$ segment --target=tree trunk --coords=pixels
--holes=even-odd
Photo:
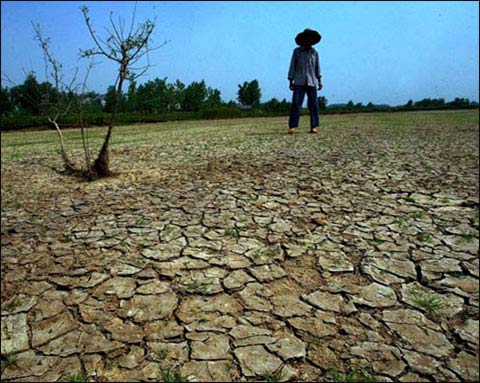
[[[111,118],[109,124],[107,133],[104,142],[96,160],[93,165],[92,171],[95,179],[107,177],[112,176],[109,164],[109,143],[118,110],[118,106],[119,102],[122,92],[122,86],[127,74],[126,68],[128,63],[122,63],[119,73],[119,80],[115,94],[114,107]]]
[[[106,137],[97,158],[93,165],[94,178],[99,178],[108,177],[112,175],[109,164],[109,153],[108,151],[109,143],[113,126],[111,121],[109,125]]]

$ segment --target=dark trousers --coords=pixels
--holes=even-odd
[[[289,116],[289,128],[294,128],[298,127],[300,117],[300,113],[303,102],[304,101],[305,93],[307,94],[307,104],[310,114],[310,128],[319,127],[319,112],[317,96],[317,91],[316,87],[298,85],[294,85],[294,87],[292,99],[292,103]]]

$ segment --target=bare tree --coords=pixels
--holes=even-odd
[[[81,97],[85,93],[87,80],[94,63],[90,61],[82,85],[82,92],[79,98],[78,93],[78,89],[81,85],[77,82],[78,68],[75,71],[70,82],[65,82],[62,72],[62,65],[56,60],[51,51],[50,46],[50,39],[43,36],[39,23],[33,23],[35,34],[35,39],[38,41],[43,53],[45,64],[45,74],[46,80],[44,87],[41,91],[41,100],[39,108],[42,114],[46,116],[49,123],[54,127],[58,134],[60,145],[60,153],[63,160],[66,173],[84,176],[90,179],[91,169],[91,164],[86,134],[81,117],[83,112],[83,101]],[[81,132],[85,159],[85,168],[77,168],[66,152],[65,146],[65,142],[59,121],[60,117],[69,114],[74,104],[76,104],[79,111]]]
[[[134,28],[136,5],[135,6],[128,34],[125,30],[125,21],[120,18],[117,23],[114,22],[112,12],[110,16],[111,29],[106,28],[107,32],[106,40],[101,38],[94,29],[89,16],[89,11],[87,6],[82,6],[81,10],[84,16],[84,19],[95,46],[91,49],[85,50],[81,50],[81,57],[92,57],[96,55],[102,56],[118,64],[118,72],[115,84],[115,94],[114,105],[108,125],[108,129],[98,156],[92,166],[92,176],[95,178],[107,177],[112,175],[109,164],[109,145],[112,132],[118,110],[118,105],[122,95],[122,90],[125,80],[133,81],[145,73],[151,67],[148,55],[150,51],[160,47],[152,47],[149,45],[151,37],[155,27],[155,20],[148,19]],[[146,58],[146,64],[138,66],[141,59]],[[162,46],[168,42],[163,42]]]

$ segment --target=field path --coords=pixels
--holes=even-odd
[[[305,115],[296,135],[287,135],[286,118],[274,118],[171,123],[119,128],[115,131],[111,157],[115,177],[87,184],[59,174],[51,168],[61,166],[56,150],[55,131],[2,133],[1,278],[1,381],[153,381],[174,379],[204,381],[277,380],[336,381],[479,381],[479,144],[478,111],[465,111],[347,115],[323,117],[318,135],[309,134]],[[65,136],[80,161],[80,139],[74,130]],[[91,128],[91,146],[97,148],[102,128]]]

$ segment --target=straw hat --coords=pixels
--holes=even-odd
[[[305,29],[304,31],[300,33],[295,37],[295,41],[298,45],[303,46],[311,46],[317,43],[321,40],[321,36],[317,31],[310,29]]]

